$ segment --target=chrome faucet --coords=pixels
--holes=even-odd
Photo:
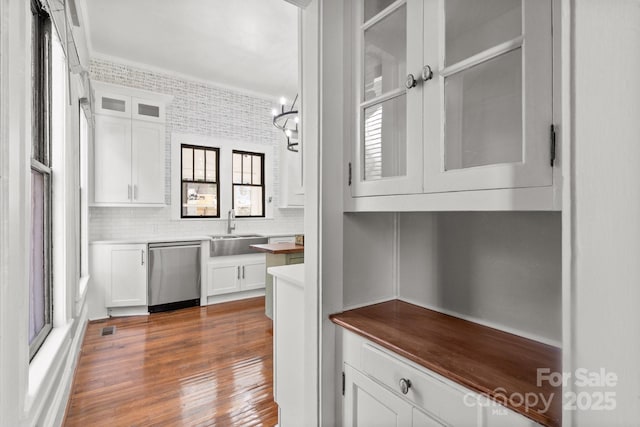
[[[237,229],[236,228],[235,219],[235,212],[232,208],[228,213],[227,224],[227,234],[232,234],[233,230]]]

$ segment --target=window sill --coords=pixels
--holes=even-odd
[[[79,288],[78,297],[76,298],[76,302],[79,302],[84,300],[86,294],[88,283],[90,279],[90,275],[84,275],[86,276],[82,276],[79,280]]]
[[[26,398],[26,411],[30,411],[34,403],[38,402],[43,400],[43,392],[53,386],[54,375],[52,374],[57,371],[64,360],[65,347],[70,345],[68,338],[73,321],[69,321],[66,325],[53,328],[29,365],[29,371],[28,392]]]

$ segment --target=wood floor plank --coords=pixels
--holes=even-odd
[[[273,382],[272,323],[264,314],[264,297],[241,301],[155,314],[139,317],[117,318],[88,323],[64,425],[70,427],[83,426],[260,426],[271,427],[277,424],[277,406],[273,400]],[[116,326],[115,335],[101,336],[102,327]]]

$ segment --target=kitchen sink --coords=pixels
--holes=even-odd
[[[259,244],[267,244],[269,238],[254,234],[240,234],[236,235],[215,235],[211,236],[210,247],[210,257],[237,255],[257,253],[250,245]]]

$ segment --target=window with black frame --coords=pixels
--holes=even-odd
[[[32,137],[31,178],[31,217],[30,250],[29,309],[29,347],[30,359],[33,358],[52,328],[52,243],[51,204],[52,198],[51,149],[50,145],[51,137],[51,20],[38,1],[34,0],[31,2],[32,18],[32,74],[33,78]]]
[[[219,218],[219,148],[187,145],[182,144],[181,149],[181,218]]]
[[[264,206],[265,202],[264,163],[264,154],[240,151],[233,150],[233,154],[232,192],[233,206],[236,217],[265,217],[265,212]]]

